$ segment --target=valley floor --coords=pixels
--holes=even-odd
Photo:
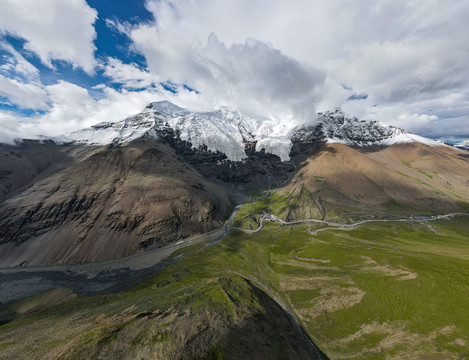
[[[332,359],[462,359],[469,356],[469,240],[469,220],[461,217],[394,222],[369,222],[345,231],[334,229],[318,232],[325,224],[285,224],[262,222],[262,230],[249,234],[234,230],[220,242],[205,239],[175,251],[165,260],[164,267],[152,268],[142,277],[128,275],[146,269],[101,271],[94,275],[95,279],[125,278],[126,287],[104,288],[94,293],[83,291],[85,282],[92,288],[93,279],[76,278],[67,285],[74,290],[54,289],[2,306],[0,312],[0,358],[77,359],[86,357],[102,359],[161,358],[234,358],[326,358],[314,344]],[[23,279],[39,280],[30,274]],[[9,282],[2,281],[2,292]]]

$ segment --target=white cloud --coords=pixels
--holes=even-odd
[[[444,92],[466,85],[469,72],[464,65],[464,58],[452,59],[457,49],[445,51],[443,55],[438,53],[445,47],[444,40],[438,41],[434,39],[431,44],[415,40],[410,40],[403,42],[393,42],[357,44],[349,48],[346,57],[338,60],[329,62],[328,70],[347,84],[351,84],[355,90],[372,93],[376,101],[383,102],[396,102],[405,99],[415,99],[425,96],[439,95],[440,90]],[[465,56],[469,56],[469,50]]]
[[[70,63],[77,68],[81,68],[88,73],[92,73],[95,65],[94,53],[95,49],[94,41],[97,36],[93,25],[97,17],[97,12],[88,6],[85,0],[43,0],[39,1],[33,0],[3,0],[1,5],[0,20],[0,30],[26,40],[24,48],[36,54],[46,66],[53,67],[52,60],[62,60]]]
[[[159,77],[141,68],[135,64],[126,64],[117,58],[108,57],[105,63],[101,65],[102,69],[104,70],[103,75],[110,79],[111,83],[121,84],[123,87],[131,89],[139,89],[149,87],[159,82]]]
[[[48,108],[48,96],[39,79],[39,70],[29,62],[9,44],[0,40],[0,48],[7,53],[3,57],[3,63],[0,67],[0,96],[7,98],[7,104],[13,104],[24,109],[35,109],[44,110]]]
[[[207,99],[211,99],[211,106],[229,106],[254,116],[269,117],[282,117],[295,120],[299,122],[314,120],[315,107],[320,98],[318,90],[323,84],[325,76],[320,70],[302,63],[285,55],[269,44],[250,38],[241,43],[235,43],[228,47],[212,33],[202,42],[195,43],[182,34],[170,31],[164,31],[165,23],[157,21],[158,27],[146,24],[126,30],[132,40],[134,49],[145,56],[150,72],[175,83],[184,83],[196,89]]]
[[[0,48],[10,54],[8,55],[4,55],[3,58],[4,64],[0,65],[0,73],[14,77],[21,77],[24,79],[32,81],[39,81],[39,70],[33,65],[24,58],[19,52],[14,49],[11,45],[4,41],[0,41]]]
[[[2,127],[2,131],[0,131],[0,143],[7,143],[12,144],[16,138],[27,138],[31,137],[36,134],[30,132],[31,125],[23,126],[22,118],[16,114],[10,113],[11,112],[0,111],[0,123]]]
[[[60,81],[56,84],[45,87],[50,95],[51,106],[48,112],[38,117],[34,121],[37,126],[35,134],[58,135],[86,127],[104,121],[116,121],[123,118],[140,111],[151,101],[155,98],[156,91],[133,92],[125,90],[117,91],[107,87],[103,89],[104,95],[102,99],[93,99],[86,89],[71,83],[63,81]]]
[[[156,62],[160,56],[176,60],[172,74],[182,67],[195,67],[192,62],[201,63],[197,57],[186,49],[200,49],[210,33],[214,33],[225,42],[228,49],[234,44],[241,43],[247,38],[253,38],[269,43],[288,57],[317,66],[328,75],[318,107],[323,111],[325,107],[341,106],[352,110],[362,116],[384,116],[380,120],[394,122],[406,118],[408,122],[400,121],[403,127],[419,132],[427,132],[431,123],[432,133],[449,130],[444,119],[455,119],[455,115],[467,110],[464,98],[469,87],[469,69],[466,64],[469,54],[469,44],[466,37],[469,32],[469,3],[465,0],[455,0],[450,3],[444,0],[401,2],[386,0],[369,1],[359,0],[351,2],[344,0],[319,1],[297,0],[290,2],[272,0],[267,4],[261,0],[180,0],[147,0],[147,7],[153,14],[156,20],[153,25],[147,24],[131,31],[126,29],[135,44],[137,50]],[[144,45],[147,40],[169,36],[162,53],[158,53],[152,45]],[[460,95],[459,101],[452,102],[452,109],[448,109],[440,100],[451,93]],[[356,93],[369,95],[366,100],[347,102],[349,96]],[[411,114],[427,115],[433,119],[425,122],[416,120]],[[458,117],[462,129],[467,127],[467,117]],[[179,57],[185,58],[188,63],[180,62]]]
[[[17,105],[21,108],[38,109],[43,110],[49,108],[47,103],[48,99],[47,92],[42,87],[35,84],[26,83],[8,78],[0,74],[0,95],[8,98],[10,102]]]
[[[419,100],[408,102],[403,101],[397,104],[393,103],[374,107],[372,100],[367,99],[361,104],[358,102],[349,102],[345,104],[344,109],[353,114],[357,114],[366,118],[371,118],[378,119],[388,124],[393,125],[418,134],[436,137],[454,135],[458,134],[465,135],[469,135],[469,91],[463,92],[450,92],[443,94],[437,98],[429,97],[423,97]]]

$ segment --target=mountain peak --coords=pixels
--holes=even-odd
[[[357,117],[351,116],[345,113],[339,108],[334,108],[336,109],[318,114],[318,122],[322,127],[325,135],[328,139],[335,140],[345,140],[353,145],[357,145],[369,143],[375,143],[406,133],[404,130],[391,126],[389,126],[378,121],[372,120],[359,120]]]
[[[292,139],[303,141],[311,141],[323,139],[330,143],[342,143],[349,146],[356,147],[389,146],[396,143],[404,143],[417,142],[432,146],[440,146],[444,145],[442,142],[412,134],[402,129],[379,122],[381,121],[359,119],[346,113],[341,108],[336,108],[322,113],[318,113],[317,126],[304,127],[296,128],[291,134]]]
[[[173,114],[182,113],[186,111],[186,110],[166,100],[162,100],[164,101],[152,102],[145,108],[156,110],[155,111],[162,113],[171,115]]]

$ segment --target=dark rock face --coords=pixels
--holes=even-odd
[[[0,257],[0,263],[16,266],[19,262],[5,254],[11,251],[22,255],[26,264],[92,261],[106,260],[129,255],[147,248],[161,245],[212,230],[222,225],[231,208],[233,198],[243,202],[249,194],[280,186],[288,180],[298,164],[318,148],[324,135],[321,126],[299,129],[292,138],[292,161],[284,162],[276,155],[256,150],[256,139],[244,128],[239,128],[244,140],[246,158],[241,161],[231,161],[221,152],[210,151],[205,145],[194,149],[190,142],[182,140],[178,131],[173,129],[162,119],[147,135],[131,142],[98,147],[73,144],[57,145],[52,142],[24,142],[22,147],[6,147],[4,156],[10,158],[10,152],[29,162],[23,166],[28,169],[35,160],[30,153],[43,154],[29,181],[24,181],[15,187],[24,186],[18,193],[5,197],[0,206],[0,247],[7,249]],[[23,176],[11,160],[0,172],[0,183],[16,174]],[[42,246],[50,246],[40,251],[42,257],[34,263],[38,257],[36,250]]]
[[[29,182],[48,175],[65,167],[71,163],[72,159],[60,146],[51,141],[45,141],[43,142],[31,140],[25,140],[15,146],[11,145],[0,144],[0,201],[5,197],[9,196],[17,190],[28,184]]]
[[[39,161],[29,183],[25,179],[20,185],[26,185],[25,189],[0,204],[0,246],[10,247],[13,243],[22,254],[32,250],[33,243],[39,239],[44,244],[48,243],[54,249],[48,249],[51,255],[44,255],[40,263],[71,262],[104,260],[128,255],[151,246],[158,246],[219,227],[229,212],[230,204],[229,196],[243,200],[247,193],[277,187],[287,181],[295,168],[293,161],[283,163],[278,156],[263,151],[256,151],[256,141],[246,130],[242,130],[247,158],[242,161],[230,161],[224,153],[209,151],[205,145],[195,149],[190,142],[183,141],[178,132],[161,123],[155,130],[157,134],[157,140],[152,136],[140,138],[131,143],[110,145],[101,147],[70,145],[57,145],[51,142],[24,142],[21,147],[6,147],[4,151],[12,152],[29,163],[23,166],[29,168],[34,159],[30,153],[43,155],[44,163]],[[291,153],[296,156],[314,148],[311,144],[320,136],[314,132],[315,136],[297,139]],[[8,165],[0,173],[0,180],[9,179],[19,171],[16,167]],[[0,262],[9,263],[10,259],[0,256]],[[113,247],[112,253],[106,253],[108,247]]]
[[[32,237],[40,235],[46,232],[54,227],[58,227],[66,222],[79,219],[83,222],[93,215],[90,210],[94,202],[98,198],[99,194],[92,194],[90,195],[74,196],[62,202],[46,205],[39,203],[25,211],[19,209],[9,208],[0,213],[0,244],[8,242],[13,242],[18,245],[28,240]]]
[[[178,133],[168,127],[163,130],[159,130],[159,134],[164,142],[170,145],[183,160],[193,166],[204,177],[210,179],[220,181],[231,187],[240,190],[244,190],[254,185],[260,189],[266,189],[278,186],[286,181],[295,168],[292,162],[282,162],[278,156],[268,153],[263,149],[260,151],[255,151],[256,145],[254,141],[245,140],[245,152],[248,157],[242,161],[234,161],[228,160],[226,155],[220,152],[213,152],[208,150],[206,146],[202,146],[197,149],[193,148],[191,143],[181,139]]]
[[[322,132],[317,129],[309,129],[293,140],[292,161],[284,162],[276,155],[256,150],[256,139],[244,128],[240,129],[244,142],[246,157],[243,161],[231,161],[221,152],[210,151],[205,145],[195,149],[190,142],[182,140],[179,132],[161,120],[148,135],[128,143],[115,143],[102,147],[73,144],[58,145],[52,142],[24,142],[19,146],[5,146],[3,157],[10,159],[0,170],[0,202],[2,193],[2,182],[5,196],[0,205],[0,247],[25,255],[24,262],[29,265],[35,256],[37,247],[51,246],[41,252],[41,258],[37,263],[96,261],[126,256],[151,246],[158,246],[211,230],[222,225],[231,207],[233,198],[243,202],[248,194],[280,186],[286,182],[296,168],[294,163],[301,156],[314,150]],[[4,253],[0,258],[0,264],[18,264]],[[14,182],[15,176],[22,181]]]
[[[309,157],[326,143],[324,130],[322,125],[324,124],[320,123],[314,126],[303,127],[296,130],[292,135],[291,139],[292,143],[292,147],[290,153],[290,157],[294,159],[296,163],[300,163]]]

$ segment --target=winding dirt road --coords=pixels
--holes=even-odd
[[[377,219],[363,220],[358,222],[346,224],[338,223],[315,219],[304,219],[287,222],[273,214],[269,213],[270,214],[264,214],[260,219],[258,228],[254,229],[245,229],[237,227],[230,227],[230,230],[235,230],[250,234],[254,234],[262,230],[266,221],[274,221],[287,226],[303,224],[313,224],[326,225],[327,227],[322,228],[311,231],[313,235],[318,232],[332,229],[337,230],[351,230],[367,223],[390,222],[426,222],[439,220],[459,216],[469,216],[469,213],[453,213],[441,215],[429,216],[410,216],[409,218],[393,219]]]
[[[124,258],[102,262],[79,264],[68,264],[33,267],[9,268],[0,269],[0,304],[19,299],[36,294],[51,288],[58,288],[62,287],[73,288],[75,292],[81,295],[89,295],[122,291],[129,288],[163,268],[180,260],[185,255],[201,249],[199,248],[185,251],[172,258],[167,259],[173,252],[201,242],[202,247],[212,246],[226,237],[231,229],[250,234],[254,234],[262,230],[266,221],[274,221],[286,226],[302,224],[313,224],[326,225],[326,227],[314,230],[312,234],[330,229],[341,230],[350,230],[367,223],[376,222],[428,222],[458,216],[467,216],[467,213],[454,213],[443,215],[422,217],[412,217],[400,219],[365,220],[349,224],[344,224],[314,219],[305,219],[288,222],[273,214],[264,214],[261,218],[257,229],[244,229],[231,226],[238,211],[244,205],[238,205],[233,211],[230,217],[221,228],[198,236]]]

